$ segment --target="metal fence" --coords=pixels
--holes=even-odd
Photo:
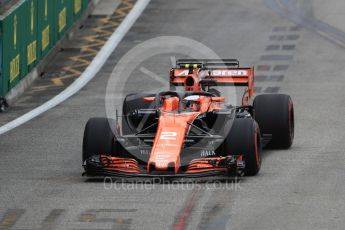
[[[0,96],[3,96],[31,71],[58,41],[63,37],[66,32],[80,16],[89,3],[89,0],[22,0],[14,6],[0,18]]]

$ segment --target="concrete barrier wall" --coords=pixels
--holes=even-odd
[[[0,96],[4,96],[25,77],[54,46],[58,42],[81,15],[88,5],[89,0],[21,0],[8,11],[0,17]]]

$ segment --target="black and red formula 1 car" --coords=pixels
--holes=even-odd
[[[292,145],[294,134],[294,115],[293,104],[290,96],[281,94],[270,94],[256,96],[251,106],[250,101],[254,93],[254,68],[239,68],[238,60],[178,60],[175,68],[171,68],[170,77],[171,89],[179,85],[185,88],[181,91],[166,91],[155,94],[147,93],[130,94],[125,97],[123,104],[123,115],[120,123],[118,119],[92,118],[86,124],[83,143],[83,160],[86,175],[91,176],[97,175],[108,176],[137,177],[187,177],[249,175],[254,175],[259,172],[261,165],[261,156],[262,148],[269,146],[274,148],[287,149]],[[220,85],[245,87],[241,106],[226,105],[225,100],[216,88]]]

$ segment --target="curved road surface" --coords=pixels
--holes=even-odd
[[[321,0],[213,0],[165,1],[153,0],[94,80],[73,97],[33,120],[5,134],[0,137],[0,229],[207,229],[342,229],[345,224],[345,141],[345,124],[342,116],[345,112],[345,76],[345,43],[344,4],[334,0],[328,1],[326,6]],[[176,35],[194,39],[209,47],[222,57],[238,58],[244,66],[256,66],[256,93],[281,92],[291,94],[295,104],[296,126],[295,142],[290,150],[265,152],[262,170],[258,176],[246,178],[235,184],[208,183],[195,186],[158,184],[143,186],[126,183],[110,184],[81,177],[81,148],[84,125],[91,116],[105,116],[104,96],[108,77],[120,57],[140,42],[162,35]],[[153,57],[145,63],[145,69],[167,78],[170,57]],[[142,73],[133,79],[132,92],[136,87],[150,90],[164,87],[161,82],[153,79]]]

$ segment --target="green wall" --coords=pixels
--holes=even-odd
[[[4,15],[0,19],[0,96],[5,96],[11,88],[12,88],[32,70],[39,62],[54,46],[64,35],[68,30],[81,15],[83,11],[88,7],[89,0],[21,0],[18,4],[14,6]]]

